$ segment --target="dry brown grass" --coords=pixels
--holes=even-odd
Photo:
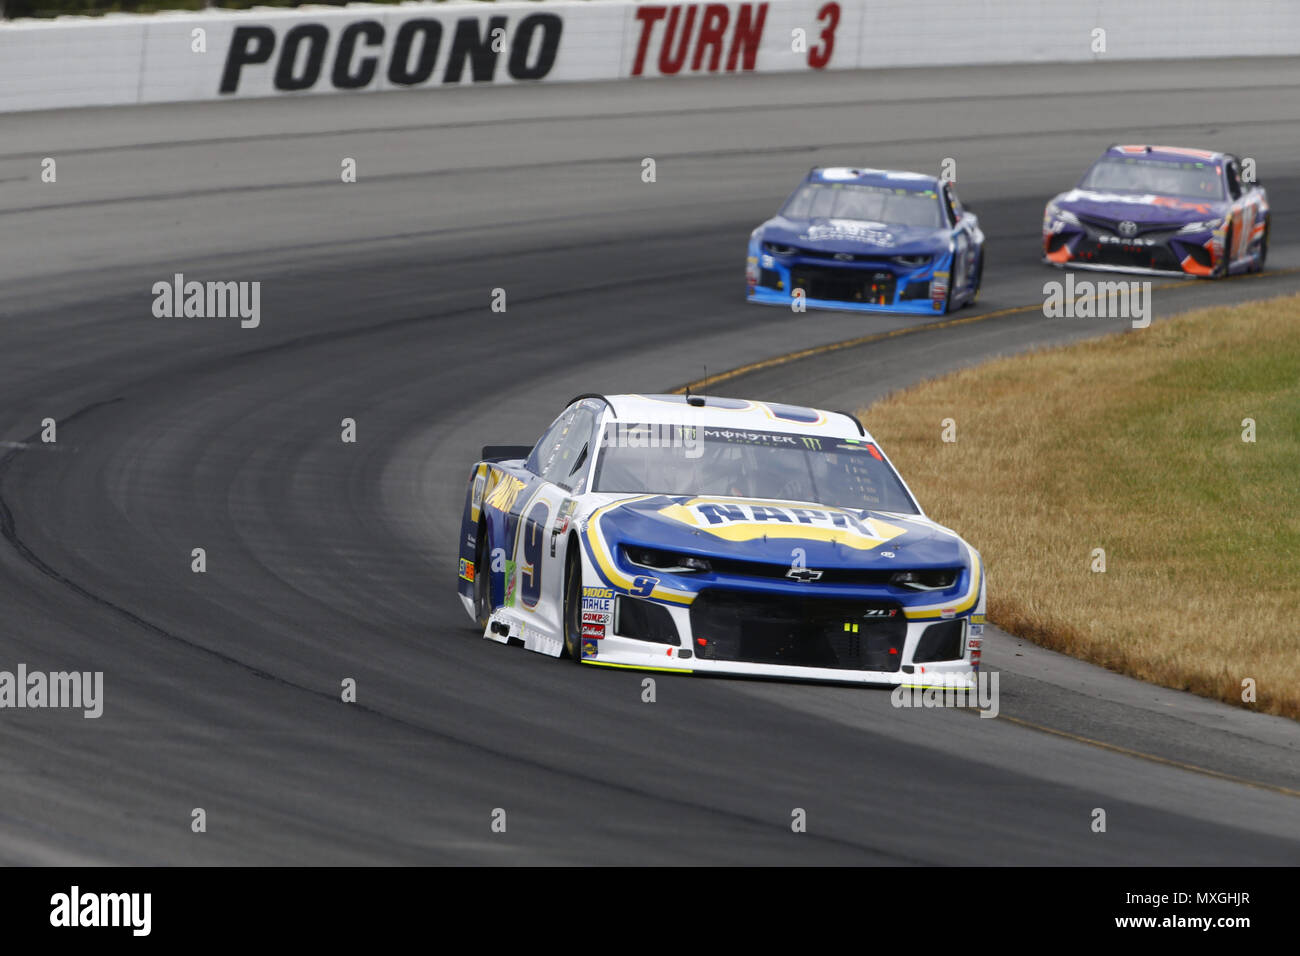
[[[1243,306],[1203,310],[1099,340],[992,362],[895,394],[863,411],[864,419],[933,518],[955,529],[983,553],[989,571],[989,619],[1013,634],[1140,679],[1297,719],[1300,712],[1300,296]],[[956,420],[957,442],[941,442],[941,420]],[[1244,678],[1256,681],[1258,702],[1242,704]],[[1257,421],[1257,442],[1242,442],[1243,418]],[[1105,548],[1106,573],[1091,571],[1094,548]]]

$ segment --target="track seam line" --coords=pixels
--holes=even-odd
[[[800,360],[889,339],[927,331],[934,331],[1042,309],[1041,303],[1007,308],[959,318],[929,322],[812,347],[756,361],[676,387],[668,394],[683,394],[689,391],[705,395],[703,388],[760,371],[789,364]],[[1279,270],[1227,277],[1216,281],[1225,282],[1247,279],[1263,279],[1299,274],[1300,267]],[[1193,280],[1179,279],[1170,282],[1153,285],[1153,289],[1180,289],[1197,287]],[[1097,302],[1102,294],[1096,292],[1090,299]]]
[[[1050,727],[1001,713],[1002,718],[1014,724],[1109,751],[1139,758],[1160,764],[1259,789],[1273,792],[1292,797],[1300,797],[1300,791],[1274,784],[1254,780],[1144,752]]]

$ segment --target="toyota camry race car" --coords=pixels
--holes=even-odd
[[[1269,235],[1269,209],[1266,191],[1256,183],[1244,181],[1240,162],[1231,154],[1175,147],[1116,144],[1092,165],[1076,188],[1053,198],[1046,206],[1043,222],[1043,261],[1061,267],[1097,269],[1147,274],[1170,274],[1209,278],[1262,270],[1267,256]]]
[[[980,555],[961,538],[927,518],[872,437],[848,414],[751,401],[682,395],[586,395],[574,400],[533,447],[488,446],[469,475],[459,546],[459,596],[485,638],[586,664],[671,671],[926,686],[971,687],[980,661],[986,585]]]
[[[779,213],[752,232],[746,265],[747,301],[788,306],[799,297],[808,308],[940,314],[976,301],[982,280],[984,237],[975,215],[963,209],[952,184],[916,173],[856,168],[813,168]]]

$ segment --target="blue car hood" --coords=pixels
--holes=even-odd
[[[776,217],[762,226],[762,240],[830,254],[843,253],[891,255],[933,255],[948,251],[949,236],[947,230],[853,220],[820,218],[803,220]]]
[[[719,497],[655,497],[619,503],[602,512],[599,528],[608,543],[651,547],[702,557],[725,558],[790,566],[794,548],[802,548],[807,567],[826,569],[842,568],[895,570],[966,567],[970,564],[969,552],[959,537],[922,519],[875,512],[843,509],[805,503]]]

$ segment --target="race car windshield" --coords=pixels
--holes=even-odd
[[[726,496],[810,502],[855,510],[866,509],[908,514],[920,512],[896,474],[871,442],[738,429],[638,423],[617,423],[606,426],[593,483],[593,491],[698,496]]]
[[[1080,188],[1100,191],[1151,194],[1201,200],[1216,200],[1224,198],[1224,186],[1216,167],[1212,164],[1197,162],[1177,162],[1143,159],[1111,158],[1102,160],[1095,164],[1080,184]]]
[[[781,214],[788,218],[795,219],[831,218],[930,228],[939,228],[943,223],[939,197],[935,191],[918,191],[842,183],[806,183],[799,188],[787,203]]]

